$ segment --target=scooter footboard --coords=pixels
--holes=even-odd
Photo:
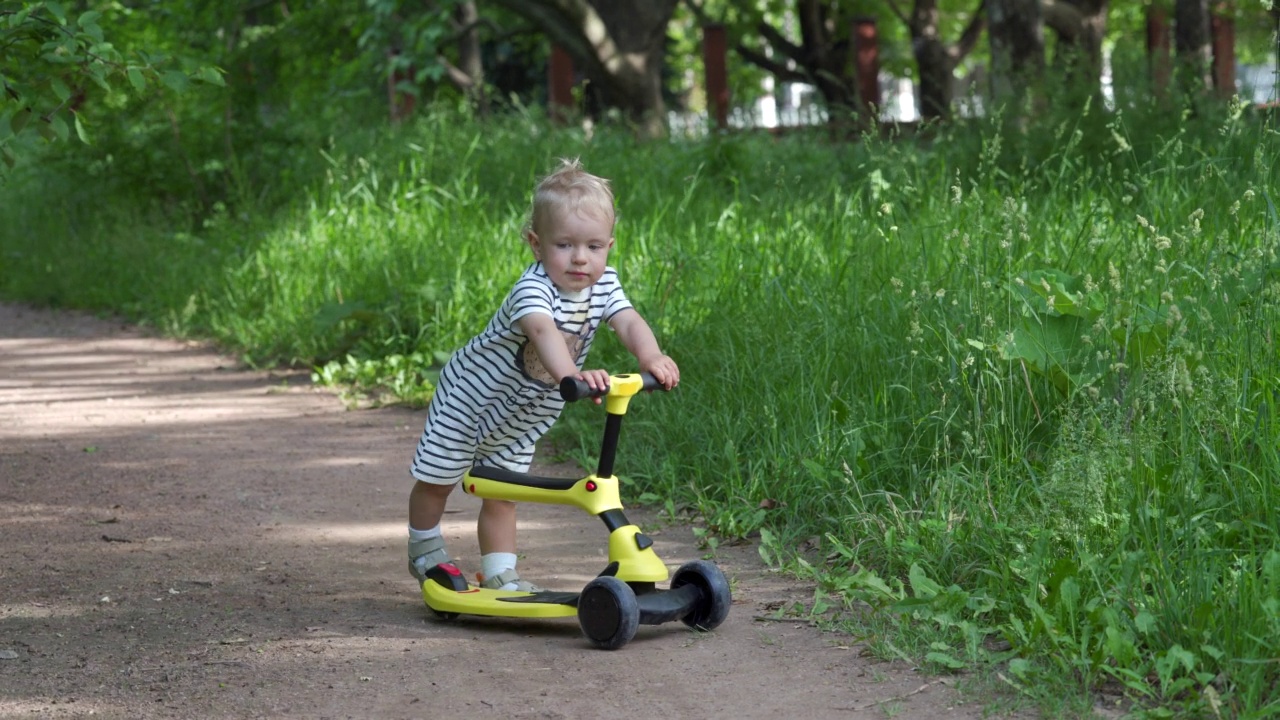
[[[639,623],[649,625],[657,625],[683,618],[692,610],[701,599],[702,592],[697,586],[690,584],[671,590],[656,591],[636,596],[640,612]]]

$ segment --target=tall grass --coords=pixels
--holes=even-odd
[[[241,207],[182,223],[107,180],[84,186],[48,167],[17,180],[0,215],[0,296],[119,311],[174,333],[212,337],[257,363],[310,363],[334,379],[368,375],[422,399],[432,365],[483,326],[529,256],[518,236],[532,182],[560,156],[581,156],[589,169],[613,179],[621,210],[613,264],[686,378],[677,394],[637,406],[619,463],[643,497],[698,510],[711,537],[761,536],[764,554],[812,576],[860,622],[889,617],[924,637],[919,653],[940,669],[998,665],[1009,682],[1035,695],[1115,684],[1146,708],[1245,717],[1273,716],[1280,705],[1280,463],[1276,422],[1279,139],[1275,129],[1236,106],[1183,118],[1158,107],[1135,106],[1119,114],[1091,107],[1021,126],[995,119],[912,138],[868,138],[856,143],[740,135],[640,146],[614,130],[555,130],[528,116],[476,125],[441,108],[398,134],[367,133],[317,151],[323,171],[297,187],[295,201],[268,214]],[[590,363],[625,371],[625,353],[606,336]],[[816,556],[792,550],[811,537],[821,544]]]

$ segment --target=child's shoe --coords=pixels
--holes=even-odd
[[[452,560],[446,549],[443,537],[436,537],[423,540],[409,540],[408,545],[409,569],[411,573],[420,584],[426,581],[426,572],[431,568],[442,563],[451,563]]]
[[[497,590],[505,589],[532,593],[543,592],[542,588],[532,583],[521,579],[515,569],[507,569],[491,577],[486,578],[483,574],[476,574],[482,588]],[[503,588],[510,584],[514,584],[514,588]]]

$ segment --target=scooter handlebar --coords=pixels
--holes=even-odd
[[[587,383],[572,376],[567,376],[561,381],[559,389],[562,398],[568,403],[587,398],[604,397],[610,392],[608,387],[602,390],[593,390]],[[642,381],[642,391],[666,390],[664,385],[648,372],[637,373]]]

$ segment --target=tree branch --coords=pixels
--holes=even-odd
[[[802,65],[806,65],[803,49],[793,43],[767,22],[761,22],[757,27],[758,31],[775,50]]]
[[[598,15],[582,0],[549,0],[542,2],[530,2],[526,0],[493,0],[498,4],[525,18],[542,30],[553,42],[562,46],[578,61],[586,64],[589,74],[599,77],[607,76],[601,57],[604,53],[598,53],[593,42],[582,33],[583,20],[589,13],[598,19]],[[603,28],[603,22],[598,27]]]
[[[441,40],[438,44],[450,44],[456,42],[481,26],[487,27],[490,31],[496,35],[502,30],[492,19],[481,17],[472,22],[465,25],[460,25],[455,23],[454,32],[449,36]]]
[[[771,73],[780,80],[791,82],[808,82],[812,79],[806,74],[792,69],[772,59],[765,55],[742,44],[736,44],[735,51],[745,60]]]
[[[968,55],[976,46],[986,25],[986,14],[985,10],[986,0],[980,0],[979,4],[959,40],[948,49],[948,54],[953,64],[957,63]]]
[[[702,6],[695,0],[685,0],[685,4],[699,21],[704,24],[719,24],[719,22],[710,17]]]
[[[897,0],[886,0],[887,3],[891,11],[896,16],[906,25],[910,26],[910,19],[908,14],[902,9]]]
[[[1055,31],[1061,38],[1073,40],[1078,38],[1083,28],[1084,16],[1080,9],[1068,3],[1057,0],[1045,0],[1043,7],[1045,25]]]
[[[475,80],[471,76],[454,65],[443,55],[438,55],[437,60],[444,68],[449,79],[456,87],[464,92],[468,91],[475,87]]]

